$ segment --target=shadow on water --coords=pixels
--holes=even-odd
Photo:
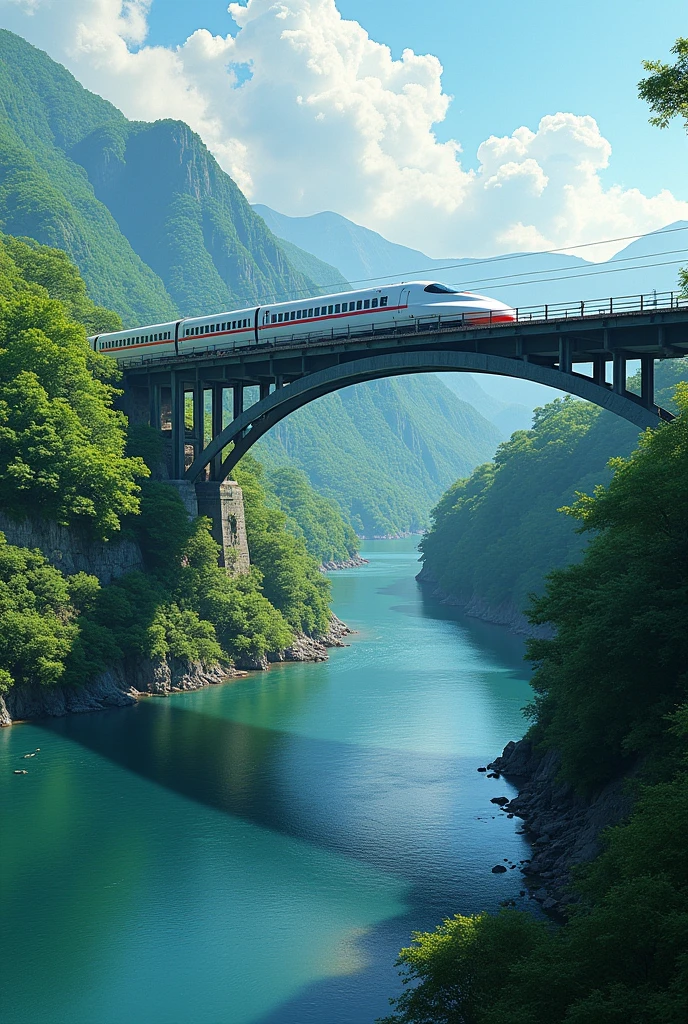
[[[467,773],[475,774],[473,758],[443,756],[344,743],[269,729],[174,706],[172,702],[146,699],[134,707],[98,714],[42,720],[35,725],[79,744],[123,768],[174,793],[266,829],[360,861],[437,892],[455,884],[455,847],[450,841],[438,848],[436,836],[449,805],[454,805]]]

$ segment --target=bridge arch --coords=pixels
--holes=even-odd
[[[202,450],[185,473],[185,478],[193,482],[201,478],[207,466],[216,460],[226,446],[233,442],[234,448],[222,464],[216,478],[222,480],[227,478],[243,455],[270,429],[291,413],[319,398],[353,384],[402,374],[455,371],[479,372],[525,379],[563,391],[597,405],[626,419],[640,429],[657,426],[661,420],[673,419],[670,413],[655,406],[648,407],[637,397],[628,392],[618,393],[609,386],[596,383],[586,376],[563,371],[524,360],[482,353],[422,349],[375,355],[345,362],[308,374],[273,392],[241,413]]]

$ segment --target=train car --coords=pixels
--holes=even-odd
[[[301,338],[308,339],[405,325],[412,326],[418,320],[440,318],[472,325],[513,321],[515,313],[510,307],[492,298],[452,289],[440,283],[424,281],[392,284],[288,302],[273,303],[125,331],[105,334],[89,339],[94,349],[123,362],[137,361],[134,357],[142,357],[146,360],[201,353]]]

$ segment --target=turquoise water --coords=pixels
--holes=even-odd
[[[529,856],[514,821],[495,813],[490,797],[513,792],[503,780],[489,780],[475,771],[525,730],[521,710],[530,696],[520,641],[496,628],[467,620],[424,600],[413,577],[418,568],[414,539],[368,544],[369,566],[332,574],[335,611],[360,632],[325,664],[274,666],[269,672],[189,694],[143,700],[135,707],[0,730],[0,798],[2,809],[0,935],[4,960],[0,1015],[7,1024],[370,1024],[400,988],[393,960],[413,929],[434,927],[445,915],[497,908],[500,900],[518,896],[522,878],[517,870],[493,876],[492,865]],[[27,761],[21,755],[38,747],[41,753]]]

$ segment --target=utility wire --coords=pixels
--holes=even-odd
[[[518,287],[523,285],[547,283],[574,279],[600,276],[606,274],[625,272],[636,269],[645,269],[649,268],[682,264],[686,260],[667,261],[658,263],[647,264],[636,267],[622,267],[606,270],[577,274],[571,274],[564,277],[542,279],[516,282],[502,287]],[[680,291],[677,287],[676,292]],[[593,299],[588,301],[597,301]]]
[[[508,254],[477,260],[465,260],[441,266],[427,266],[421,269],[403,272],[401,277],[412,276],[420,274],[456,269],[467,265],[471,267],[510,260],[524,259],[549,254],[566,253],[583,248],[626,241],[630,241],[644,237],[655,236],[688,230],[688,224],[678,227],[661,229],[647,234],[643,232],[631,235],[604,239],[595,241],[534,252],[512,254]],[[389,275],[379,275],[375,277],[353,279],[349,284],[361,284],[381,280],[389,282]]]
[[[570,271],[575,268],[548,268],[538,271],[525,272],[520,274],[512,274],[496,277],[481,279],[476,279],[466,282],[462,282],[462,285],[469,285],[487,283],[491,284],[510,280],[515,278],[552,273],[564,275],[559,278],[553,278],[549,280],[565,280],[570,275]],[[614,265],[648,258],[648,253],[639,256],[614,259],[598,265],[602,268]],[[674,250],[667,250],[657,253],[649,254],[649,258],[682,253],[688,253],[688,248]],[[625,268],[629,270],[642,269],[655,265],[660,266],[667,264],[653,264],[649,263]],[[605,273],[610,271],[602,269],[595,271],[591,269],[589,275],[594,277],[596,273]],[[683,262],[682,259],[676,262]]]

